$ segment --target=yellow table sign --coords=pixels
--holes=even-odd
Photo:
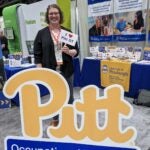
[[[129,62],[117,61],[103,60],[102,59],[100,68],[101,72],[101,85],[104,87],[106,87],[113,84],[117,84],[122,85],[125,91],[127,92],[129,91],[130,77],[131,63]]]

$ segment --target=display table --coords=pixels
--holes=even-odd
[[[146,89],[150,90],[150,64],[146,64],[132,63],[131,68],[130,81],[129,92],[124,93],[127,94],[125,95],[134,98],[136,98],[140,89]],[[83,87],[89,85],[95,85],[99,87],[101,87],[101,78],[100,67],[101,61],[97,59],[84,58],[83,64],[81,72],[80,85]]]
[[[74,76],[73,83],[74,87],[80,86],[80,73],[81,75],[80,70],[80,63],[79,58],[75,58],[73,59],[74,71]],[[35,64],[34,66],[24,67],[10,67],[7,65],[5,65],[5,70],[7,79],[8,79],[16,73],[23,70],[33,68],[35,68]]]
[[[37,67],[35,65],[27,67],[10,67],[7,65],[5,65],[5,71],[7,79],[8,79],[12,76],[18,72],[20,72],[20,71],[32,68],[33,68]],[[80,86],[80,63],[78,58],[74,58],[76,59],[73,59],[74,71],[74,83],[73,81],[74,86]],[[43,96],[49,94],[49,91],[43,86],[38,84],[38,85],[40,89],[40,96]],[[19,105],[19,97],[17,93],[16,97],[13,98],[12,101],[15,102],[16,105]]]

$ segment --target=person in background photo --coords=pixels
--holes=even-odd
[[[89,36],[97,36],[102,34],[102,26],[100,18],[96,17],[95,23],[89,30]]]
[[[137,11],[135,14],[135,19],[133,23],[133,29],[138,32],[142,32],[144,28],[144,21],[142,13],[142,11]]]
[[[3,31],[4,30],[0,29],[0,38],[2,51],[4,57],[7,58],[8,58],[9,52],[8,45],[8,41],[6,37],[4,36]]]
[[[73,58],[79,55],[79,49],[77,43],[73,46],[66,44],[62,43],[62,47],[61,50],[62,54],[63,62],[62,64],[57,63],[56,58],[55,51],[55,47],[57,47],[59,43],[59,38],[61,31],[61,29],[68,31],[71,31],[60,25],[64,22],[63,13],[62,11],[57,4],[52,4],[47,7],[46,15],[45,18],[48,25],[48,26],[38,31],[38,32],[34,41],[34,51],[35,65],[36,63],[37,67],[41,67],[48,68],[54,70],[59,70],[60,74],[65,78],[69,86],[70,92],[69,104],[72,104],[74,100],[73,93],[73,81],[72,83],[74,69],[73,66]],[[57,126],[59,122],[59,116],[55,116],[52,121],[50,125]]]
[[[120,33],[124,31],[126,27],[127,23],[125,19],[123,18],[125,17],[121,17],[120,19],[119,17],[119,20],[116,25],[116,28]]]
[[[104,36],[112,35],[113,34],[112,25],[111,27],[111,22],[112,16],[110,15],[105,15],[107,16],[102,16],[102,21],[103,25],[102,32]]]

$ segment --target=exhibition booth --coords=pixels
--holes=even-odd
[[[80,67],[80,62],[79,58],[75,58],[73,59],[74,69],[74,74],[73,83],[74,87],[84,87],[88,85],[95,85],[98,87],[103,88],[109,86],[107,85],[115,84],[119,84],[123,86],[125,90],[125,95],[132,98],[137,98],[140,89],[145,89],[150,90],[150,82],[149,78],[150,72],[150,62],[146,60],[142,61],[132,62],[113,60],[104,60],[97,58],[90,57],[86,57],[83,61],[81,68]],[[15,74],[23,70],[29,69],[31,68],[35,68],[35,64],[25,64],[19,67],[10,67],[8,64],[4,66],[6,74],[7,80]],[[48,91],[43,87],[44,88],[40,88],[41,92],[41,96],[47,95]],[[14,102],[18,105],[19,105],[19,98],[14,98],[13,101]],[[126,66],[129,66],[129,68],[125,69]]]
[[[61,150],[65,150],[69,147],[60,147],[64,144],[69,145],[72,150],[71,144],[78,149],[84,148],[89,149],[110,149],[139,150],[134,143],[136,140],[136,131],[134,127],[126,128],[127,124],[124,125],[122,120],[127,119],[133,115],[133,105],[134,100],[138,99],[139,91],[146,90],[149,95],[150,91],[150,25],[148,25],[150,20],[150,0],[129,0],[127,1],[121,0],[43,0],[29,5],[25,4],[17,4],[3,8],[4,32],[8,40],[8,45],[10,52],[7,58],[2,55],[2,45],[0,41],[0,108],[7,108],[14,109],[10,104],[15,105],[15,108],[20,108],[20,114],[22,130],[22,137],[8,137],[5,141],[5,147],[15,148],[19,145],[28,149],[32,144],[35,149],[57,149],[57,145]],[[45,22],[45,13],[47,6],[53,4],[58,4],[64,13],[65,22],[61,25],[73,31],[69,32],[59,28],[59,33],[54,47],[54,66],[48,66],[54,69],[48,69],[39,67],[35,64],[34,53],[34,41],[38,31],[48,25]],[[64,78],[61,68],[60,68],[63,63],[62,47],[58,47],[63,45],[67,44],[71,47],[66,54],[70,55],[65,62],[73,62],[73,67],[74,71],[73,78],[73,85],[74,91],[78,90],[78,96],[73,103],[69,103],[71,93],[69,85]],[[78,43],[80,51],[78,57],[69,54],[70,49],[74,51],[76,42]],[[50,122],[59,115],[57,120],[59,124],[57,128],[49,126]],[[51,140],[55,139],[54,142],[46,140],[47,136]],[[49,143],[56,145],[49,147]],[[75,45],[70,45],[72,40]],[[55,12],[55,15],[59,15],[59,12]],[[50,26],[48,31],[52,32]],[[48,125],[44,122],[48,120]],[[138,115],[138,111],[134,114]],[[61,141],[65,143],[57,143]],[[61,56],[58,59],[57,55]],[[55,67],[57,71],[54,71]]]

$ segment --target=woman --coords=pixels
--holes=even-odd
[[[69,31],[65,28],[60,25],[63,23],[63,14],[61,10],[58,5],[55,4],[49,5],[47,9],[45,19],[46,17],[46,21],[48,24],[48,26],[42,29],[38,32],[34,42],[34,51],[35,63],[37,66],[38,67],[43,67],[55,70],[59,70],[59,71],[64,77],[68,83],[70,90],[70,98],[68,103],[71,104],[73,103],[73,87],[72,83],[73,67],[73,60],[72,58],[77,56],[79,52],[79,50],[77,44],[77,43],[73,46],[66,44],[62,43],[61,53],[62,51],[62,58],[63,62],[61,63],[56,60],[56,48],[57,50],[60,44],[59,39],[61,29]],[[53,118],[52,125],[57,126],[58,122],[58,116],[57,116]]]
[[[105,36],[112,35],[113,31],[112,33],[112,29],[109,24],[109,20],[103,20],[103,26],[104,24],[103,29],[103,35]]]
[[[0,38],[2,51],[4,57],[7,58],[8,58],[9,52],[8,45],[8,41],[6,37],[4,36],[3,32],[4,31],[0,29]]]
[[[89,30],[89,36],[97,36],[102,34],[101,31],[102,33],[101,22],[100,18],[97,17],[95,21],[95,23]]]
[[[144,27],[144,20],[142,15],[142,11],[137,11],[135,15],[135,19],[133,25],[134,30],[137,31],[142,32],[142,31]]]

